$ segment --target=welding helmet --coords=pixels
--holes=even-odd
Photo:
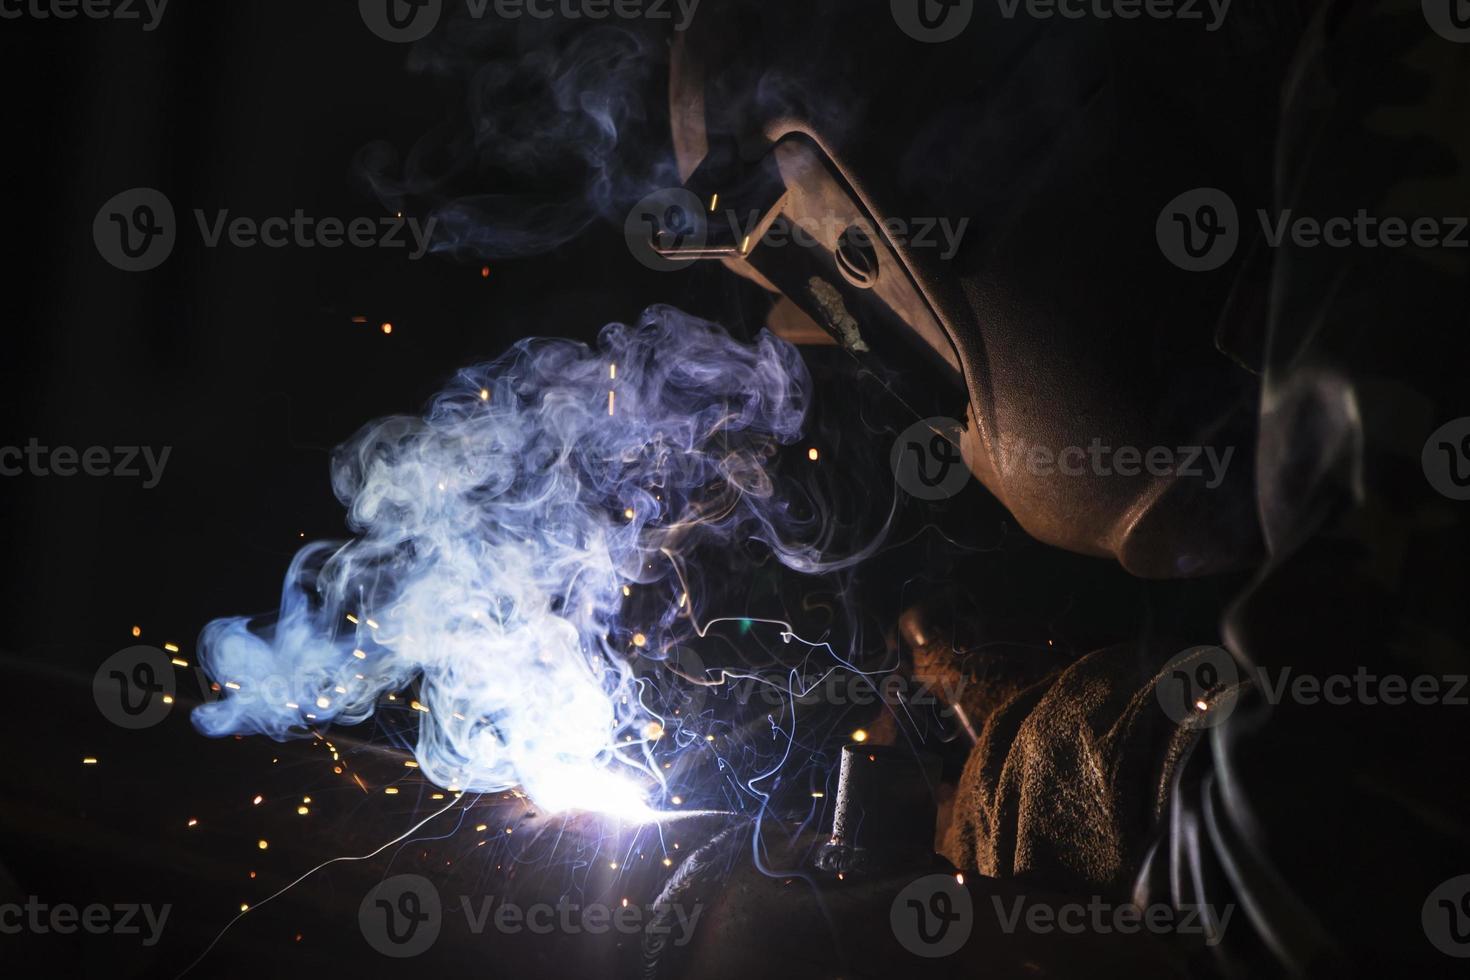
[[[1252,353],[1266,275],[1229,204],[1267,194],[1276,91],[1237,70],[1243,57],[1262,63],[1261,78],[1278,78],[1288,52],[1271,6],[1231,13],[1244,20],[1213,32],[1203,25],[1027,18],[1027,7],[927,0],[781,4],[734,1],[702,11],[674,45],[670,85],[673,137],[684,185],[669,202],[692,210],[655,234],[661,254],[673,260],[717,260],[776,294],[771,325],[788,337],[819,330],[862,360],[915,349],[953,391],[960,447],[969,469],[1036,539],[1076,552],[1114,558],[1135,575],[1162,578],[1199,575],[1247,565],[1259,551],[1252,464],[1258,388]]]

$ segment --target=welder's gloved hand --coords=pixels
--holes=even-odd
[[[1161,706],[1157,685],[1173,683],[1172,670],[1193,668],[1193,660],[1181,659],[1160,670],[1168,652],[1127,645],[1096,651],[1024,691],[989,716],[963,773],[943,850],[956,866],[974,868],[991,877],[1027,876],[1059,890],[1127,897],[1135,872],[1152,843],[1176,767],[1202,730],[1195,722],[1207,713],[1191,711],[1180,725]],[[1232,701],[1237,691],[1228,684],[1200,694],[1207,708]]]

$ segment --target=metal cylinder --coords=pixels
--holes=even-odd
[[[898,864],[921,862],[933,855],[937,808],[935,796],[941,767],[937,757],[898,747],[849,744],[843,748],[831,839],[819,852],[816,865],[824,870],[845,872],[884,868]]]

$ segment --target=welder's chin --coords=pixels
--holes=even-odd
[[[1011,513],[1026,532],[1042,542],[1073,552],[1117,560],[1129,573],[1152,580],[1194,577],[1244,568],[1258,556],[1253,487],[1248,456],[1232,447],[1126,447],[1096,436],[1072,438],[1054,429],[978,426],[970,409],[961,439],[961,452],[969,469]]]

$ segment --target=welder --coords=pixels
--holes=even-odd
[[[735,271],[782,295],[786,317],[809,320],[864,357],[910,342],[961,395],[963,461],[1032,536],[1058,548],[1111,559],[1143,579],[1251,573],[1220,625],[1222,642],[1148,650],[1135,643],[1098,650],[969,712],[978,740],[965,767],[942,850],[956,869],[1149,907],[1232,909],[1187,968],[1198,975],[1380,975],[1395,966],[1446,974],[1470,948],[1470,901],[1431,897],[1470,867],[1466,782],[1451,761],[1466,731],[1463,710],[1447,702],[1304,696],[1288,679],[1357,675],[1448,681],[1470,671],[1465,594],[1470,514],[1453,478],[1469,461],[1453,423],[1470,415],[1467,250],[1415,242],[1328,247],[1312,236],[1267,234],[1284,216],[1323,223],[1360,214],[1415,221],[1470,213],[1466,115],[1470,48],[1438,5],[1410,0],[1238,0],[1212,29],[1166,18],[1026,18],[1013,5],[906,3],[969,19],[937,41],[882,4],[727,4],[705,11],[675,47],[671,91],[675,141],[687,190],[764,216],[751,241],[701,244]],[[1006,455],[1018,444],[1059,454],[1097,442],[1114,447],[1206,447],[1234,458],[1209,482],[1170,468],[1028,467]],[[971,224],[952,258],[883,235],[886,220],[928,215]],[[831,233],[814,248],[762,248],[761,232],[791,224],[820,230],[835,210],[863,235]]]

